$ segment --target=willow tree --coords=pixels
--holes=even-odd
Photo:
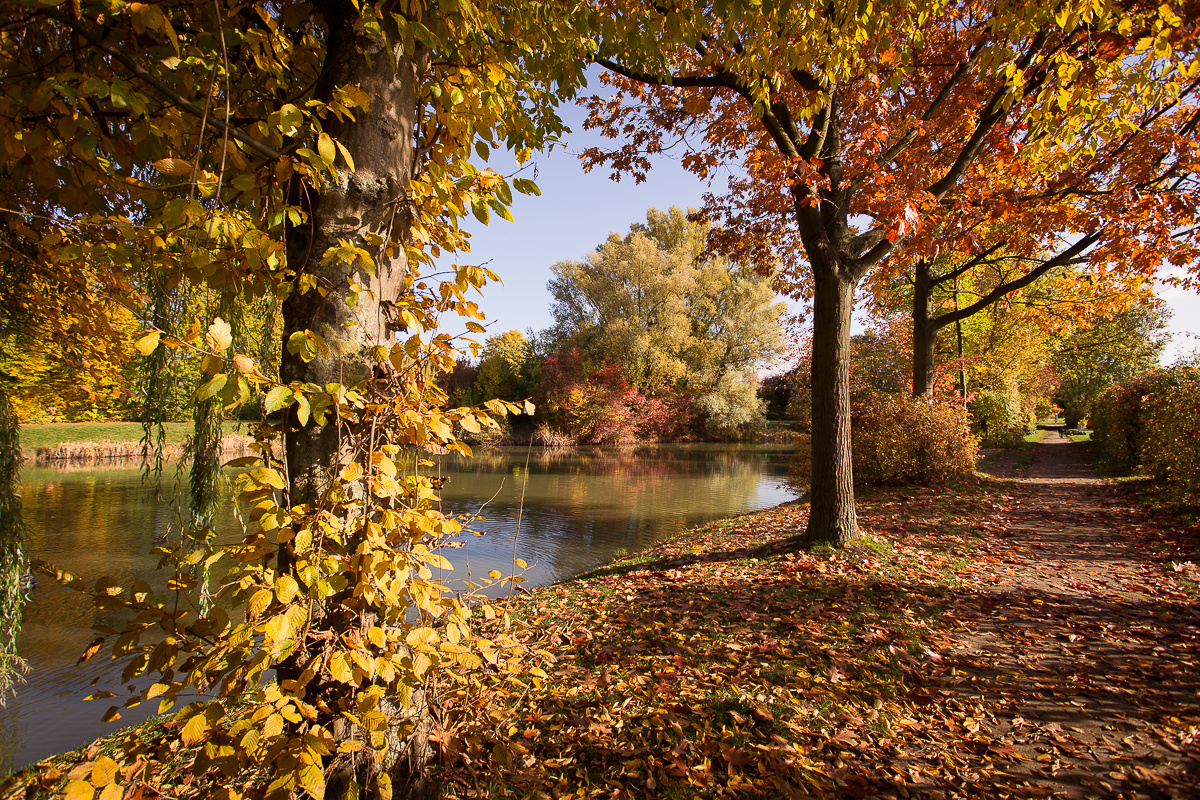
[[[203,698],[177,709],[185,744],[204,744],[196,769],[254,777],[243,790],[222,779],[212,796],[345,796],[428,791],[421,778],[433,716],[425,684],[439,668],[466,671],[486,661],[504,665],[516,643],[474,638],[468,606],[431,579],[431,569],[450,566],[435,547],[462,527],[436,510],[420,454],[445,447],[466,452],[453,427],[488,424],[488,412],[445,408],[433,377],[453,365],[457,339],[438,329],[441,314],[461,316],[472,331],[481,315],[468,295],[495,275],[465,263],[436,278],[427,276],[434,257],[468,248],[459,223],[464,215],[508,217],[512,188],[499,173],[473,165],[497,147],[512,149],[520,162],[561,131],[554,105],[580,81],[577,42],[558,5],[391,2],[126,3],[114,0],[6,3],[0,17],[0,165],[8,199],[1,213],[12,236],[30,246],[9,251],[37,274],[86,284],[95,302],[80,309],[81,318],[103,323],[103,302],[123,303],[143,316],[137,350],[152,360],[162,348],[185,349],[204,359],[196,400],[224,413],[256,399],[268,413],[284,409],[283,422],[257,426],[257,455],[240,462],[239,501],[249,520],[244,540],[209,555],[181,543],[170,598],[138,582],[125,590],[102,578],[93,585],[44,565],[63,582],[91,593],[99,607],[134,611],[129,627],[99,631],[127,662],[125,677],[156,676],[129,704],[157,698],[164,712],[186,694]],[[188,282],[238,302],[269,295],[281,301],[284,337],[279,375],[239,347],[227,313],[201,323],[166,319],[154,301]],[[155,758],[155,748],[128,738],[124,754],[131,766]],[[118,779],[100,768],[71,789],[83,794]],[[193,573],[226,565],[207,587]]]
[[[611,151],[593,150],[589,160],[644,179],[650,155],[686,139],[682,164],[703,177],[730,174],[728,189],[708,197],[708,210],[724,232],[714,244],[771,268],[782,258],[781,286],[812,300],[813,313],[813,395],[811,512],[802,542],[842,544],[856,535],[849,428],[849,331],[856,286],[869,272],[885,268],[899,245],[923,233],[930,238],[943,222],[993,200],[989,180],[1001,154],[1035,173],[1051,174],[1083,148],[1116,141],[1135,128],[1148,102],[1166,109],[1186,98],[1196,74],[1193,20],[1181,19],[1167,3],[1154,8],[1097,0],[1026,4],[988,0],[756,3],[723,0],[674,3],[597,1],[602,33],[596,58],[620,93],[595,101],[590,124],[621,140]],[[1192,152],[1186,141],[1177,160],[1187,164]]]

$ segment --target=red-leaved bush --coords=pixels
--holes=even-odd
[[[551,426],[581,441],[598,444],[615,444],[675,437],[685,430],[693,415],[694,400],[684,392],[655,396],[646,395],[629,385],[620,367],[614,365],[590,366],[577,348],[544,359],[539,387],[541,392],[539,405],[545,410]]]

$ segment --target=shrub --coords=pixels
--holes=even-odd
[[[1193,368],[1169,370],[1144,405],[1144,439],[1142,447],[1143,466],[1154,476],[1173,483],[1192,496],[1200,495],[1200,370]]]
[[[976,461],[976,442],[970,431],[967,413],[961,406],[936,400],[931,404],[924,399],[900,395],[867,396],[857,406],[852,417],[855,481],[863,485],[898,484],[941,485],[973,474]]]
[[[1096,444],[1101,461],[1112,468],[1126,472],[1131,472],[1137,469],[1141,461],[1142,438],[1142,404],[1149,396],[1159,377],[1158,371],[1154,370],[1135,377],[1121,384],[1110,387],[1102,393],[1094,406],[1091,422],[1093,430],[1093,440]]]
[[[1200,496],[1200,369],[1193,366],[1177,366],[1167,369],[1153,370],[1106,391],[1098,401],[1094,424],[1095,436],[1102,458],[1111,465],[1132,472],[1140,465],[1150,474],[1173,484],[1192,497]]]
[[[854,406],[851,425],[855,484],[859,486],[874,485],[910,485],[937,486],[972,475],[975,468],[977,444],[971,433],[966,411],[956,404],[936,401],[931,405],[923,398],[915,398],[905,395],[863,395]],[[806,484],[811,473],[811,457],[807,454],[793,462],[790,476],[793,481]]]
[[[544,407],[550,424],[581,441],[598,444],[614,444],[675,437],[685,430],[693,415],[694,399],[683,393],[654,396],[644,394],[629,385],[621,369],[614,365],[590,367],[576,348],[545,359],[542,365],[539,406]]]
[[[980,444],[987,447],[1012,447],[1021,444],[1031,423],[1030,410],[1026,408],[1019,393],[1014,389],[1006,390],[985,390],[976,393],[968,405],[974,429],[980,432]]]

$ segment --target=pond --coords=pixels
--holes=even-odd
[[[555,451],[508,449],[482,451],[469,460],[446,456],[437,467],[447,481],[441,495],[445,513],[481,513],[486,519],[473,524],[487,536],[464,536],[465,548],[443,553],[455,564],[455,581],[497,570],[510,575],[515,557],[527,562],[524,587],[531,588],[560,580],[710,520],[777,505],[797,496],[785,479],[792,448],[785,446],[669,445],[618,451],[598,449]],[[85,743],[116,728],[143,720],[157,708],[156,702],[128,710],[121,721],[105,724],[99,719],[113,701],[80,702],[93,688],[119,690],[120,668],[103,654],[80,666],[75,662],[95,636],[92,625],[114,622],[92,608],[87,598],[39,576],[27,607],[18,648],[33,669],[15,696],[0,711],[0,774]],[[137,467],[29,468],[23,471],[24,509],[31,557],[46,560],[91,582],[106,573],[124,585],[136,577],[161,586],[166,578],[155,571],[154,538],[167,535],[176,513],[170,500],[143,486]],[[236,536],[239,528],[229,512],[217,524],[227,538]],[[171,476],[164,476],[164,494],[170,495]]]

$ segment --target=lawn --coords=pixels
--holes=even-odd
[[[29,425],[21,426],[20,439],[22,448],[28,455],[41,448],[53,447],[63,443],[90,441],[135,442],[140,440],[143,434],[141,422],[106,422],[102,423],[60,423]],[[166,423],[167,444],[180,444],[192,430],[192,423]]]

